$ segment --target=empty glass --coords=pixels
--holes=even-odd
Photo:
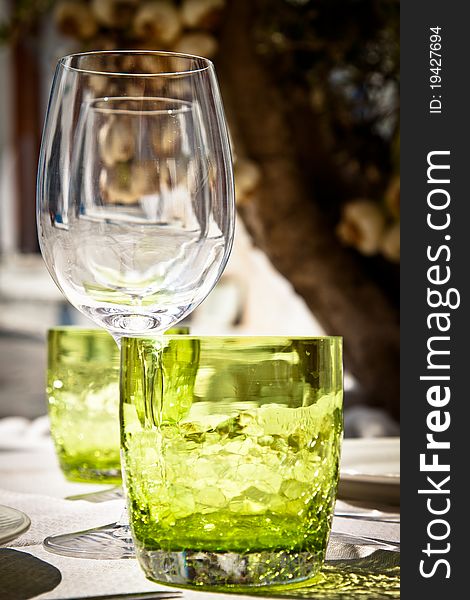
[[[231,157],[223,111],[213,65],[205,59],[186,55],[145,51],[114,51],[71,55],[60,60],[56,70],[44,131],[38,174],[38,233],[42,254],[53,279],[71,303],[117,339],[124,334],[162,333],[193,310],[209,293],[222,273],[231,249],[234,224],[234,201]]]

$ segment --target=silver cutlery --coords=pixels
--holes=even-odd
[[[340,517],[373,521],[393,523],[400,523],[400,514],[387,513],[377,510],[357,510],[351,511],[340,509],[339,510],[335,510],[334,515]]]
[[[385,540],[379,538],[333,531],[330,538],[330,542],[361,546],[369,546],[376,547],[380,549],[395,551],[395,552],[400,551],[400,542]]]

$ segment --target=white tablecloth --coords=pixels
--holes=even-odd
[[[135,560],[99,560],[68,558],[50,553],[43,548],[42,541],[45,536],[81,530],[109,523],[119,519],[123,506],[121,501],[113,500],[102,503],[65,500],[67,496],[103,489],[103,486],[66,482],[60,471],[50,441],[42,441],[33,449],[0,450],[0,503],[21,510],[30,516],[32,524],[29,531],[11,542],[7,547],[44,561],[46,567],[50,566],[51,577],[56,577],[56,587],[39,596],[45,600],[76,598],[102,594],[151,591],[165,588],[152,583],[146,579]],[[390,523],[379,523],[360,520],[335,518],[334,530],[399,542],[399,525]],[[199,600],[209,596],[208,592],[199,592],[184,590],[184,600]],[[210,594],[212,600],[234,600],[234,594]],[[4,553],[3,577],[6,577],[10,556]],[[316,598],[313,590],[311,595],[301,596]],[[12,597],[2,596],[9,600],[16,600]],[[240,600],[248,596],[236,596]]]

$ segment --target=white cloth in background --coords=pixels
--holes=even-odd
[[[255,335],[305,335],[316,336],[324,334],[323,329],[306,304],[304,299],[296,293],[291,283],[277,271],[265,254],[255,246],[241,219],[237,219],[233,249],[220,283],[207,298],[191,315],[191,332],[195,334],[209,334],[228,335],[232,334]],[[241,317],[240,323],[234,326],[233,321],[236,316]]]
[[[50,444],[50,430],[48,417],[45,415],[31,421],[31,420],[21,417],[7,417],[0,419],[0,450],[8,450],[41,448]]]

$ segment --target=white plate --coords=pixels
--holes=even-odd
[[[27,530],[30,526],[31,522],[28,516],[20,511],[4,505],[0,505],[0,543],[5,543],[14,539]]]
[[[343,443],[340,471],[340,478],[339,497],[354,500],[370,501],[391,504],[399,504],[400,490],[400,438],[371,438],[369,439],[346,439]]]

